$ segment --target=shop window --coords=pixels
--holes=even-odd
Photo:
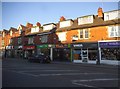
[[[107,48],[103,49],[103,47],[101,52],[102,56],[102,60],[120,60],[120,49],[118,48]]]
[[[89,49],[88,52],[88,56],[89,60],[93,60],[96,61],[97,59],[97,50],[93,49]]]
[[[10,36],[12,36],[12,32],[13,33],[11,29],[10,34]]]

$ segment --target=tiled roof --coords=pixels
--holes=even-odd
[[[56,32],[57,30],[57,32],[62,31],[70,30],[79,29],[89,28],[93,27],[102,26],[112,25],[120,23],[120,20],[116,19],[114,20],[104,21],[103,18],[97,17],[99,16],[94,16],[94,18],[93,23],[89,24],[86,24],[78,25],[78,19],[75,19],[73,24],[71,26],[62,28],[57,28]]]

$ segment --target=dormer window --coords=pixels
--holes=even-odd
[[[105,12],[104,15],[104,21],[117,19],[120,18],[119,16],[120,12],[120,10],[116,10],[116,11]]]
[[[31,33],[38,32],[39,32],[39,27],[37,26],[31,28]]]
[[[43,31],[50,30],[54,28],[55,26],[56,28],[55,24],[45,24],[47,25],[43,25]]]
[[[71,26],[73,23],[73,21],[71,20],[68,20],[60,22],[60,28],[67,27]]]
[[[79,17],[78,20],[78,25],[87,24],[93,23],[93,15],[88,15],[90,16]]]

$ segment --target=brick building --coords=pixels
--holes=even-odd
[[[50,23],[42,25],[38,22],[37,21],[36,26],[33,26],[33,24],[29,23],[26,24],[26,26],[20,25],[14,33],[14,31],[12,27],[9,31],[5,30],[4,29],[3,34],[4,46],[12,46],[12,47],[14,51],[14,56],[19,57],[27,58],[29,55],[43,53],[50,55],[51,59],[54,61],[68,61],[80,63],[101,63],[116,64],[118,63],[120,59],[119,60],[120,49],[118,49],[118,46],[120,46],[120,32],[119,28],[120,26],[119,17],[118,15],[120,12],[119,10],[114,10],[106,12],[103,12],[102,8],[98,8],[98,14],[96,15],[90,15],[78,17],[77,18],[73,20],[71,19],[67,19],[63,16],[61,17],[59,22],[57,23]],[[11,45],[9,42],[10,39],[13,39]],[[11,36],[9,35],[14,34]]]

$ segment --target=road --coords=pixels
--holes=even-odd
[[[75,87],[73,88],[82,87],[98,89],[105,89],[111,87],[117,87],[113,89],[118,89],[118,66],[108,65],[104,65],[88,64],[84,64],[78,63],[78,64],[66,62],[53,62],[50,64],[31,63],[24,59],[4,59],[2,62],[2,85],[3,89],[5,87]]]

